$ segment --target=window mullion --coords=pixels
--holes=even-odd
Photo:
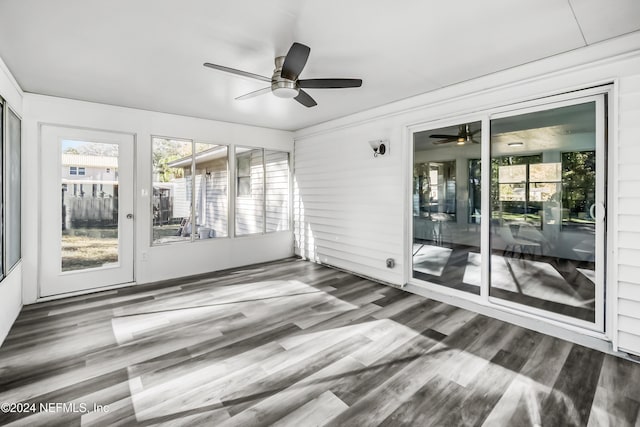
[[[263,147],[262,151],[262,155],[263,177],[263,207],[262,205],[263,213],[263,225],[262,223],[263,229],[261,233],[266,234],[267,230],[266,226],[267,220],[266,215],[267,217],[266,206],[267,188],[266,159],[265,154],[265,150]]]
[[[482,119],[481,136],[481,221],[480,227],[481,231],[481,280],[480,295],[482,300],[488,301],[489,295],[491,246],[490,240],[491,200],[492,189],[491,174],[492,165],[491,158],[491,121],[488,115]]]
[[[196,167],[196,151],[195,142],[193,139],[191,142],[192,153],[191,154],[191,201],[191,224],[190,241],[193,242],[196,228],[196,218],[195,214],[196,202],[196,181],[195,177]]]

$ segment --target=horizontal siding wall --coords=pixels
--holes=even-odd
[[[265,158],[266,182],[265,202],[266,214],[266,232],[289,230],[289,205],[290,193],[289,186],[290,180],[289,157],[289,153],[285,152],[265,150],[264,154]]]
[[[263,155],[261,149],[255,149],[250,152],[250,195],[236,196],[236,235],[240,235],[260,233],[263,231],[264,178]]]
[[[250,183],[251,195],[236,196],[236,231],[238,235],[262,233],[266,223],[266,232],[290,230],[289,218],[290,186],[289,152],[264,150],[264,166],[263,162],[263,152],[260,148],[250,151]]]
[[[228,176],[227,159],[220,159],[208,164],[209,167],[204,174],[202,170],[196,178],[197,183],[204,181],[205,185],[205,193],[197,186],[198,195],[196,207],[199,217],[203,215],[205,220],[203,225],[213,231],[213,237],[220,237],[228,235]]]
[[[618,227],[617,244],[618,248],[618,332],[618,345],[620,349],[636,354],[640,354],[640,136],[640,75],[621,78],[619,88],[619,110],[618,123],[619,127],[618,142],[618,191],[616,196],[618,207],[617,218]]]
[[[606,331],[620,349],[640,356],[640,216],[640,32],[621,40],[608,42],[470,81],[298,131],[295,135],[294,229],[298,255],[336,266],[383,281],[400,284],[409,279],[402,271],[410,262],[407,211],[403,205],[409,203],[407,195],[409,139],[407,130],[410,126],[464,117],[477,118],[482,112],[530,100],[616,81],[617,97],[610,99],[610,110],[619,132],[609,143],[617,163],[613,165],[615,180],[608,185],[613,202],[609,207],[609,231],[614,245],[607,250],[612,257],[607,274],[607,325],[615,329]],[[367,141],[388,138],[391,143],[391,153],[375,159]],[[397,260],[395,269],[386,269],[384,261],[389,257]]]
[[[305,139],[297,143],[295,151],[294,212],[295,236],[298,255],[323,263],[346,269],[356,273],[398,285],[402,284],[403,244],[403,211],[404,196],[402,190],[401,158],[400,151],[394,152],[392,140],[390,154],[375,157],[368,141],[390,137],[384,129],[374,130],[367,126],[367,130],[353,129]],[[391,270],[386,267],[386,258],[393,258],[398,265]]]

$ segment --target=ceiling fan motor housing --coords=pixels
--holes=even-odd
[[[275,57],[275,69],[272,77],[271,88],[274,95],[283,98],[293,98],[297,96],[299,92],[299,88],[297,86],[296,81],[287,79],[281,76],[282,66],[285,60],[285,56]]]

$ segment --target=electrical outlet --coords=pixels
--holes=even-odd
[[[142,252],[141,253],[141,257],[142,261],[146,262],[147,260],[148,262],[148,252],[144,251]]]
[[[394,268],[395,266],[395,260],[393,258],[390,258],[386,259],[386,264],[387,268]]]

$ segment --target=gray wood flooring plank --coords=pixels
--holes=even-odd
[[[604,358],[604,354],[578,345],[574,345],[558,377],[551,393],[543,404],[543,424],[570,425],[580,426],[588,423],[594,397]]]
[[[25,306],[0,350],[0,402],[61,403],[109,405],[110,412],[47,412],[0,415],[0,425],[95,425],[99,426],[162,425],[280,425],[435,426],[619,425],[640,426],[640,365],[397,289],[316,264],[292,258],[274,262]]]

